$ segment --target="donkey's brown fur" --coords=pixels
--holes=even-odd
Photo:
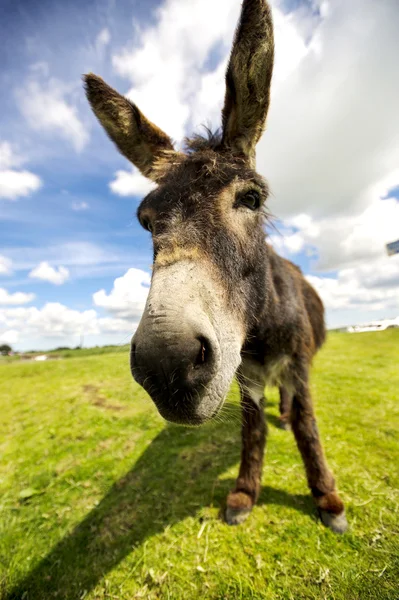
[[[175,152],[170,138],[144,117],[136,106],[116,92],[95,75],[85,77],[87,95],[96,115],[121,152],[159,186],[141,202],[137,215],[141,224],[152,233],[154,252],[152,285],[142,319],[132,342],[131,367],[133,376],[149,392],[164,418],[181,423],[199,424],[218,413],[235,372],[240,385],[243,420],[241,465],[235,488],[228,496],[225,516],[228,523],[239,523],[249,514],[259,494],[266,433],[263,392],[266,383],[279,385],[282,422],[291,426],[304,463],[309,486],[324,523],[336,532],[343,532],[347,526],[343,504],[336,491],[333,477],[326,464],[317,429],[308,383],[311,360],[325,339],[324,311],[321,300],[296,266],[277,255],[265,241],[264,225],[268,185],[255,170],[255,147],[264,129],[269,103],[274,51],[271,11],[266,0],[244,0],[226,76],[226,94],[222,117],[222,134],[186,140],[185,152]]]

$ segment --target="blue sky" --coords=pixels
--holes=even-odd
[[[5,3],[0,28],[2,46],[0,118],[0,340],[21,349],[76,345],[82,332],[88,345],[126,342],[136,326],[148,288],[151,258],[151,240],[134,219],[138,203],[149,187],[147,182],[118,154],[91,113],[82,90],[81,75],[91,70],[136,102],[147,115],[178,141],[205,122],[218,127],[223,96],[223,75],[240,3],[235,0],[199,0],[54,2],[25,0]],[[394,0],[383,0],[377,8],[371,0],[356,0],[349,6],[341,0],[319,1],[273,1],[276,34],[276,66],[268,129],[258,148],[257,169],[268,178],[273,192],[269,205],[278,222],[269,238],[278,250],[301,266],[325,300],[330,327],[399,315],[399,262],[386,256],[384,244],[399,238],[399,118],[396,106],[399,89],[397,71],[399,10]]]

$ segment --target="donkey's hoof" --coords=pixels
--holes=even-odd
[[[291,429],[290,423],[282,420],[280,420],[280,428],[286,431],[290,431]]]
[[[334,532],[339,534],[343,534],[348,528],[348,523],[346,518],[345,511],[344,511],[337,515],[327,511],[319,509],[319,514],[322,522],[325,526],[329,528]]]
[[[228,506],[225,510],[225,514],[224,516],[225,520],[228,525],[240,525],[246,520],[252,510],[248,508],[235,509]]]
[[[240,491],[232,491],[227,498],[227,504],[224,515],[224,518],[227,524],[232,525],[238,525],[244,522],[247,518],[252,510],[253,502],[252,498],[247,493]]]

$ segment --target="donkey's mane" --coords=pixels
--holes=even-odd
[[[214,151],[220,148],[222,139],[222,132],[220,128],[213,132],[208,126],[203,125],[205,132],[203,135],[197,133],[190,137],[186,137],[184,141],[184,149],[187,154],[192,154],[198,152],[203,152],[207,150],[212,150]]]

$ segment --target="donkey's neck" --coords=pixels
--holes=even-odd
[[[299,269],[289,262],[276,254],[271,246],[267,245],[264,259],[256,276],[254,294],[257,298],[257,305],[255,317],[247,335],[242,354],[250,356],[255,360],[263,364],[266,359],[273,359],[292,351],[292,332],[297,314],[297,292],[295,282],[295,275],[300,273]]]

